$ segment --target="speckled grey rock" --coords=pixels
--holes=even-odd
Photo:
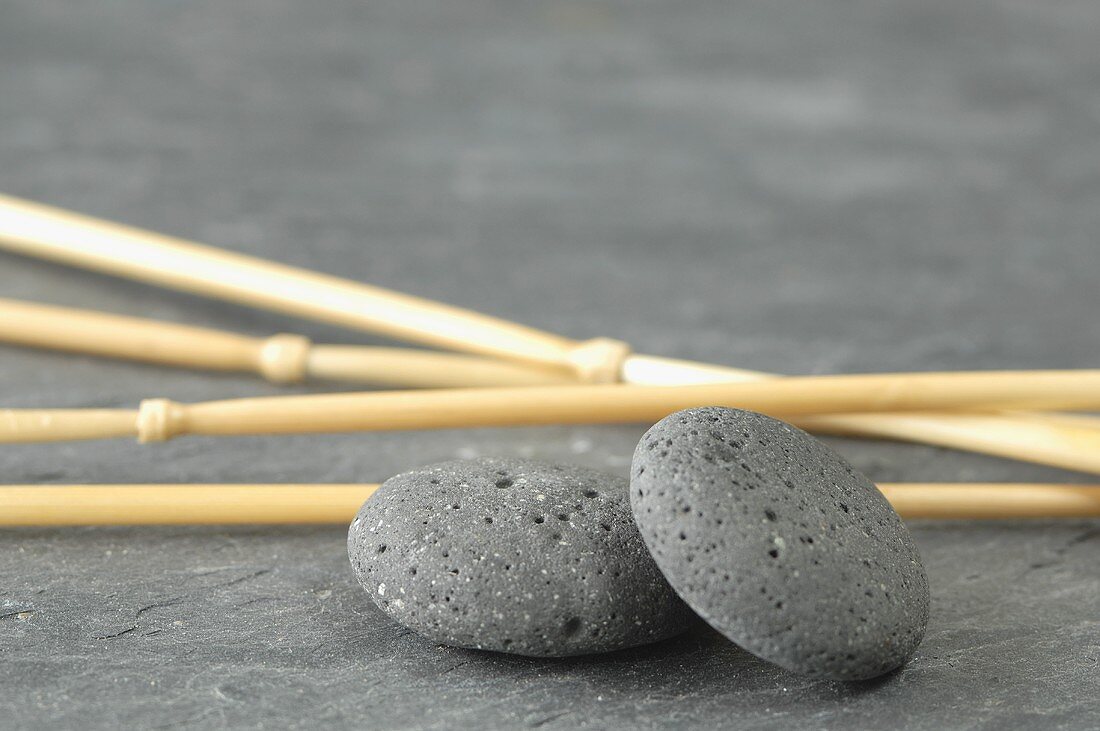
[[[912,656],[923,636],[929,612],[929,590],[923,566],[905,525],[873,484],[817,439],[785,423],[753,412],[714,407],[685,410],[664,418],[646,433],[634,454],[631,477],[631,500],[635,519],[659,567],[685,601],[715,628],[748,651],[792,671],[816,677],[847,680],[871,678],[901,666]]]
[[[538,656],[566,656],[615,650],[664,639],[685,630],[695,618],[664,579],[644,546],[630,512],[627,480],[584,468],[527,461],[484,458],[443,463],[400,474],[386,481],[360,510],[349,531],[348,552],[358,578],[380,608],[398,622],[441,644]]]

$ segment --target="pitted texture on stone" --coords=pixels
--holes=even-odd
[[[359,512],[349,531],[348,550],[356,575],[378,606],[396,621],[441,644],[538,656],[565,656],[615,650],[664,639],[685,630],[695,618],[664,579],[648,553],[630,513],[627,480],[588,469],[517,460],[483,459],[442,463],[398,475],[386,481]]]
[[[661,570],[688,604],[715,628],[748,651],[792,671],[816,677],[851,680],[874,677],[901,666],[911,657],[923,636],[929,612],[929,589],[921,560],[905,526],[877,488],[821,442],[794,427],[761,414],[726,408],[709,407],[681,411],[662,420],[646,433],[634,454],[631,477],[631,506],[643,536]]]

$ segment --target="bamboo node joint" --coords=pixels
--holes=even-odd
[[[184,408],[179,404],[167,399],[144,399],[140,404],[137,417],[136,428],[139,443],[162,442],[180,434],[182,430],[184,415]]]
[[[608,338],[595,338],[580,343],[568,353],[568,361],[582,381],[593,383],[616,383],[621,380],[622,366],[631,352],[631,347],[625,342]]]
[[[306,379],[309,354],[312,344],[309,338],[293,334],[277,334],[265,340],[259,352],[258,367],[262,376],[273,383],[297,383]]]

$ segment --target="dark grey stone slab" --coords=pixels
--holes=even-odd
[[[0,190],[482,310],[577,337],[618,336],[649,352],[786,372],[1096,365],[1100,360],[1100,245],[1098,6],[1084,1],[957,3],[805,2],[519,3],[496,0],[398,3],[12,0],[0,6]],[[903,672],[859,689],[791,679],[708,632],[598,660],[537,661],[439,649],[395,628],[356,586],[344,550],[345,529],[129,529],[6,531],[0,534],[0,719],[13,728],[164,726],[449,728],[578,727],[1086,728],[1100,726],[1097,523],[923,525],[914,530],[934,594],[927,638]],[[117,442],[0,448],[0,469],[7,482],[378,480],[433,461],[484,454],[575,462],[623,474],[644,425],[278,438],[186,439],[156,447]],[[280,392],[249,377],[203,375],[0,348],[0,399],[5,406],[128,406],[149,395],[194,400]],[[293,329],[322,341],[373,342],[350,333],[0,254],[0,294],[262,333]],[[1084,476],[911,445],[831,441],[856,467],[876,480],[1087,480]]]

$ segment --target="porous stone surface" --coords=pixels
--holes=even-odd
[[[484,458],[447,462],[400,474],[386,481],[358,513],[349,530],[348,551],[356,576],[378,606],[396,621],[441,644],[535,656],[567,656],[615,650],[664,639],[685,630],[695,617],[670,587],[647,552],[630,513],[627,479],[584,468],[521,460]]]
[[[680,411],[655,424],[638,444],[632,464],[631,499],[635,519],[657,563],[679,594],[711,625],[748,651],[797,673],[839,680],[872,678],[899,667],[911,657],[923,637],[929,613],[929,588],[921,560],[904,524],[876,487],[824,444],[791,425],[757,413],[727,408],[708,407]]]

